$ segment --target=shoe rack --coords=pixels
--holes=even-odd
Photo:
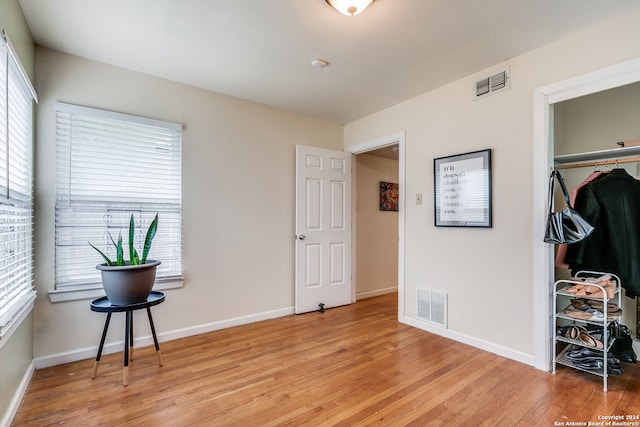
[[[556,365],[563,365],[599,376],[603,378],[603,390],[607,392],[607,380],[612,363],[608,356],[608,352],[615,338],[608,336],[608,323],[619,320],[619,312],[612,313],[613,303],[617,304],[618,310],[621,305],[621,282],[618,276],[610,273],[590,271],[580,271],[570,279],[557,280],[554,284],[554,336],[552,345],[553,351],[553,374],[556,374]],[[573,306],[572,300],[581,299],[600,309],[593,309],[599,313],[583,311]],[[607,275],[615,282],[615,291],[612,291],[611,282],[606,286],[602,283],[586,282]],[[581,284],[586,286],[593,292],[584,294],[574,292]],[[579,360],[575,357],[576,354],[585,353],[592,356]],[[589,360],[590,367],[585,367],[584,360]],[[559,334],[558,331],[566,331],[566,334]]]

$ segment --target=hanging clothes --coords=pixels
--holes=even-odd
[[[575,206],[577,196],[581,189],[591,182],[595,180],[600,177],[604,173],[598,170],[593,172],[581,183],[571,192],[570,196],[570,200],[571,206]],[[568,244],[560,244],[557,251],[555,261],[555,266],[559,268],[570,268],[569,264],[565,261]]]
[[[576,199],[574,208],[581,214],[584,219],[595,227],[593,233],[583,241],[568,246],[565,260],[575,272],[580,269],[610,272],[619,276],[628,297],[640,296],[640,219],[640,182],[631,176],[623,169],[615,169],[583,187]]]

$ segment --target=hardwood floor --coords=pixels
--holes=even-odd
[[[640,365],[623,364],[624,376],[610,378],[609,393],[603,393],[600,377],[563,368],[555,375],[396,322],[396,293],[360,301],[353,305],[305,315],[295,315],[168,342],[160,343],[165,365],[159,368],[153,346],[136,349],[135,358],[129,369],[129,387],[122,387],[122,357],[121,353],[104,356],[96,379],[91,379],[93,360],[80,361],[37,371],[19,412],[14,421],[14,426],[238,426],[353,426],[376,425],[409,426],[552,426],[558,423],[600,421],[599,416],[640,415]]]

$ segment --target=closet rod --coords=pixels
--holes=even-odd
[[[587,162],[571,164],[558,165],[554,167],[556,170],[561,169],[581,168],[586,167],[594,167],[612,165],[616,165],[626,163],[640,162],[640,156],[636,157],[633,157],[621,159],[614,159],[598,161]]]

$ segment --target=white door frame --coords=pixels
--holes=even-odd
[[[549,371],[551,362],[551,339],[553,332],[552,321],[553,313],[551,291],[554,275],[553,246],[543,242],[547,206],[548,176],[553,164],[554,149],[552,127],[551,129],[553,104],[575,98],[640,81],[640,57],[539,88],[534,91],[533,147],[533,240],[534,356],[534,366],[539,369]]]
[[[345,151],[355,155],[392,145],[398,144],[399,148],[399,179],[398,224],[398,320],[403,322],[405,314],[405,301],[404,297],[405,285],[405,192],[405,132],[403,131],[361,144],[345,148]],[[355,236],[357,224],[355,222],[356,180],[354,175],[352,182],[352,217],[353,221],[352,230],[352,272],[353,276],[352,285],[352,301],[356,302],[356,284],[357,278],[355,275],[356,270],[355,266],[356,258],[357,242]],[[356,167],[354,161],[352,164],[352,173],[355,174]]]

